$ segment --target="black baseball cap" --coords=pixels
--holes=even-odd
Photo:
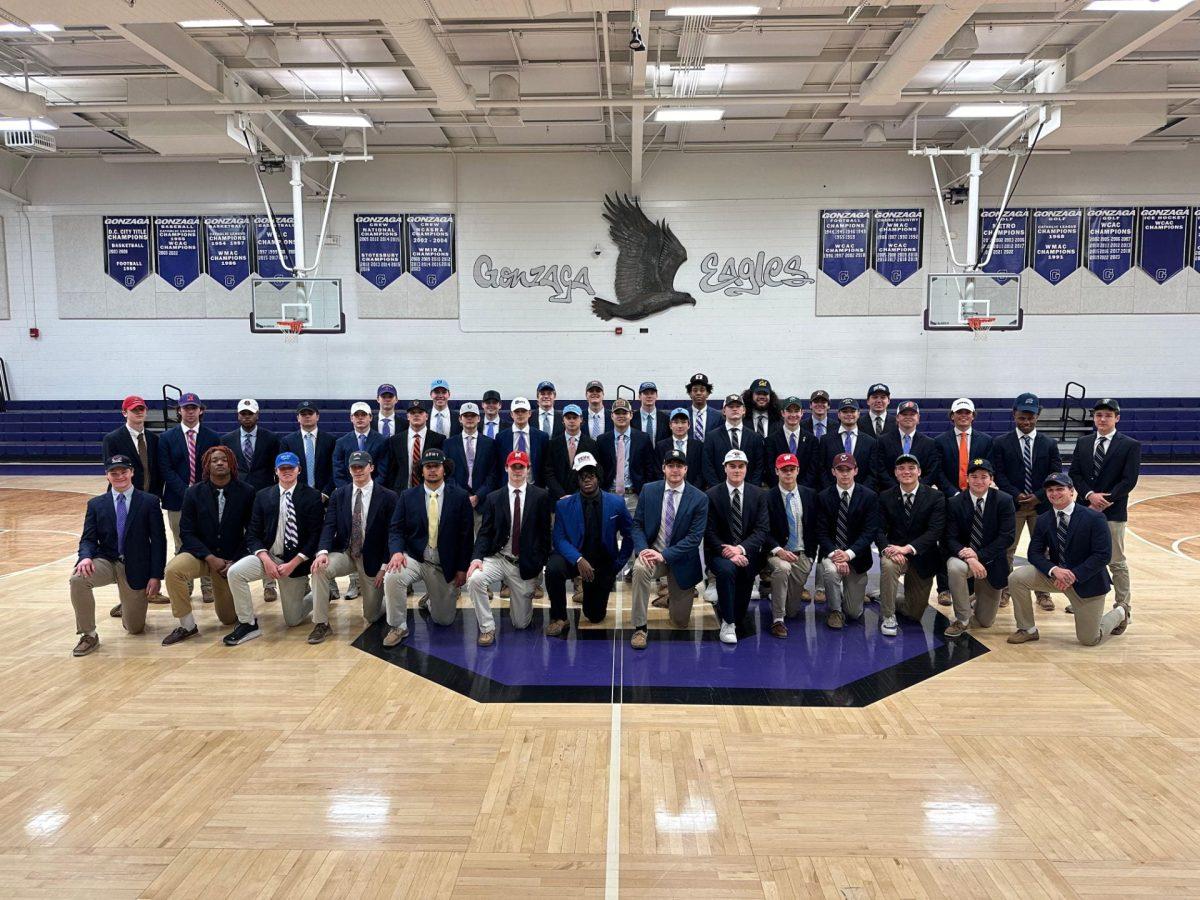
[[[868,397],[876,393],[881,393],[890,397],[891,394],[890,389],[885,383],[877,383],[870,386],[867,393]]]
[[[443,451],[438,448],[426,448],[422,453],[420,461],[422,465],[429,464],[444,464],[446,461],[446,457]]]
[[[307,411],[319,413],[319,410],[315,403],[311,401],[305,400],[298,404],[296,412],[299,414]]]
[[[1101,410],[1109,410],[1118,414],[1120,413],[1120,407],[1117,400],[1110,398],[1104,398],[1097,401],[1093,407],[1093,412]]]
[[[482,402],[502,402],[501,394],[495,390],[486,390],[482,397]]]
[[[121,454],[117,454],[106,459],[104,468],[106,472],[118,468],[126,468],[133,469],[134,465],[132,460],[129,456]]]
[[[687,465],[687,458],[685,453],[676,449],[670,449],[664,456],[663,461],[663,465],[675,462]]]
[[[427,402],[420,399],[414,399],[406,407],[407,411],[415,411],[419,410],[428,413],[429,411],[429,407]]]
[[[911,463],[920,466],[920,460],[914,455],[910,453],[904,453],[897,457],[894,466]]]
[[[713,386],[706,375],[703,373],[697,373],[692,375],[687,385],[688,390],[695,385],[700,385],[711,391],[713,390]]]
[[[810,394],[810,402],[815,402],[822,401],[828,403],[830,400],[830,396],[827,391],[818,389],[814,391]]]
[[[975,471],[980,470],[986,471],[990,474],[994,474],[994,467],[990,460],[983,458],[975,458],[969,461],[967,469],[968,474]]]

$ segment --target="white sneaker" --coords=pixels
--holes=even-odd
[[[722,643],[733,645],[737,643],[736,630],[735,625],[722,622],[719,633],[719,638]]]
[[[883,620],[880,627],[883,635],[890,636],[896,636],[898,632],[898,624],[895,616],[889,616]]]

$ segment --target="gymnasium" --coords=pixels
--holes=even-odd
[[[1192,616],[1200,566],[1200,0],[784,0],[768,6],[627,0],[0,0],[0,896],[18,898],[334,897],[1041,898],[1200,897],[1200,640]]]

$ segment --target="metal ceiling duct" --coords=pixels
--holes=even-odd
[[[38,118],[46,116],[47,112],[46,100],[42,95],[18,90],[0,83],[0,115],[15,118]]]
[[[493,102],[512,101],[512,106],[489,107],[486,118],[487,123],[494,127],[510,127],[524,125],[519,109],[520,93],[519,79],[509,72],[497,72],[492,74],[490,82],[489,100]]]
[[[421,76],[426,81],[437,96],[439,109],[463,111],[476,109],[474,92],[463,80],[430,26],[424,19],[411,19],[400,21],[388,21],[385,25]]]

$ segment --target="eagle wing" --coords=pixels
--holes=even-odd
[[[651,293],[673,290],[674,274],[686,259],[686,251],[665,222],[653,223],[647,218],[636,199],[631,201],[628,197],[610,197],[606,195],[604,218],[609,224],[610,237],[619,250],[615,280],[615,291],[618,301],[624,303]]]

